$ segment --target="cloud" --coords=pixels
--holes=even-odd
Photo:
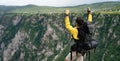
[[[1,0],[0,3],[0,5],[20,5],[18,6],[23,5],[33,4],[43,6],[71,6],[84,4],[88,4],[97,2],[108,1],[119,1],[117,0]]]

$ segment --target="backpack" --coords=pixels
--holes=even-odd
[[[93,32],[92,34],[93,31],[94,30],[89,27],[91,26],[88,26],[87,22],[84,22],[82,26],[80,28],[76,28],[78,29],[78,38],[80,38],[79,42],[78,40],[77,43],[78,44],[82,45],[82,49],[87,50],[85,51],[93,49],[97,47],[98,43],[95,39],[91,38],[93,37]]]
[[[96,48],[98,44],[98,42],[94,39],[92,38],[93,34],[93,30],[91,26],[88,26],[90,25],[86,22],[84,22],[83,25],[80,26],[80,28],[77,28],[78,32],[78,38],[81,40],[77,40],[73,39],[75,40],[75,44],[71,46],[71,52],[70,50],[71,54],[71,58],[72,56],[72,51],[76,51],[76,56],[78,52],[81,53],[82,53],[83,57],[85,53],[89,52],[89,61],[90,61],[90,50],[95,49],[96,49]],[[72,58],[71,59],[72,61]]]

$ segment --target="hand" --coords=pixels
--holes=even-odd
[[[86,9],[90,11],[90,7],[89,7]]]
[[[66,10],[65,14],[68,15],[70,12],[70,10]]]
[[[90,14],[91,12],[91,10],[89,6],[87,9],[87,13]]]

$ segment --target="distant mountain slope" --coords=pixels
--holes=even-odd
[[[24,14],[11,14],[7,13],[9,14],[0,15],[0,54],[0,61],[64,61],[65,56],[69,53],[70,45],[72,45],[73,40],[70,40],[70,36],[68,32],[65,28],[64,23],[64,18],[63,14]],[[91,61],[119,61],[120,59],[120,53],[119,55],[120,49],[120,15],[118,14],[93,14],[93,17],[94,25],[95,23],[97,28],[95,34],[96,41],[97,39],[99,43],[98,48],[97,47],[95,54],[94,51],[91,51]],[[82,17],[86,18],[85,14],[73,14],[73,12],[70,16],[71,21],[73,25],[73,23],[77,15],[80,16],[84,16]]]
[[[114,8],[112,7],[120,6],[120,1],[114,2],[110,1],[112,2],[104,2],[89,4],[87,4],[75,6],[61,7],[57,7],[43,6],[30,5],[22,6],[0,6],[0,10],[5,12],[12,13],[59,13],[64,12],[65,9],[69,9],[73,12],[80,12],[84,10],[88,7],[91,7],[93,9],[101,9],[99,10],[103,9]]]

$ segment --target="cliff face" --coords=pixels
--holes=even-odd
[[[0,16],[0,56],[0,61],[63,61],[66,55],[69,53],[70,45],[72,45],[73,41],[70,41],[70,36],[67,30],[65,29],[64,24],[64,15],[62,14],[3,14],[1,15]],[[92,51],[91,60],[94,61],[118,61],[120,56],[119,52],[120,50],[120,32],[119,34],[120,29],[119,24],[120,26],[120,15],[116,14],[93,14],[93,19],[94,23],[96,26],[97,27],[95,35],[96,40],[98,40],[99,44],[98,48],[96,49],[96,53],[93,53]],[[84,20],[85,19],[87,18],[82,14],[71,14],[70,18],[73,26],[74,21],[76,18],[76,16],[83,16]],[[96,58],[98,59],[95,59]]]
[[[119,24],[120,20],[120,15],[110,14],[112,15],[106,14],[102,14],[96,19],[100,19],[98,22],[99,25],[98,29],[99,37],[98,35],[99,44],[100,44],[98,49],[97,50],[98,53],[96,55],[98,54],[98,56],[95,56],[96,58],[101,57],[101,58],[95,60],[100,61],[113,61],[117,60],[118,61],[119,60],[118,56],[119,58],[120,54],[118,54],[118,51],[120,51],[120,49],[119,45],[120,47],[119,43],[120,37],[120,32],[119,34],[120,30],[120,26],[119,28],[120,22]]]

